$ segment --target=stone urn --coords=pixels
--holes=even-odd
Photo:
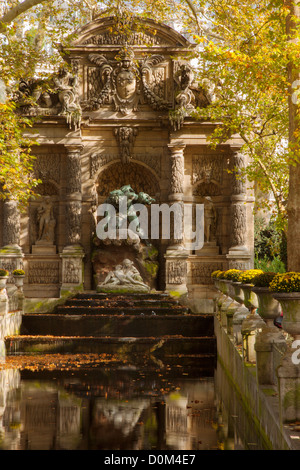
[[[296,340],[300,340],[300,292],[273,292],[274,299],[278,301],[281,306],[283,313],[283,317],[282,326],[284,330],[288,333]]]
[[[25,275],[14,275],[13,278],[14,278],[14,282],[17,288],[22,289],[23,287]]]
[[[275,299],[272,293],[268,287],[258,287],[256,286],[251,289],[256,294],[258,305],[258,312],[261,317],[268,323],[272,322],[280,315],[281,311],[281,306],[277,299]]]
[[[253,285],[251,284],[242,284],[241,282],[241,289],[243,290],[244,296],[244,303],[247,308],[253,313],[258,307],[258,301],[256,293],[253,290]]]
[[[5,289],[9,275],[9,274],[5,274],[0,275],[0,290],[1,292],[4,288]]]
[[[233,285],[231,280],[226,280],[224,281],[226,284],[226,288],[227,294],[231,299],[235,300],[235,293]]]
[[[300,387],[300,364],[299,356],[300,334],[300,292],[273,292],[273,296],[281,305],[283,312],[283,319],[282,326],[285,331],[293,338],[293,342],[287,341],[287,349],[282,358],[280,365],[277,370],[279,386],[280,411],[283,422],[300,421],[300,397],[299,393]]]
[[[234,297],[235,301],[241,304],[244,304],[244,293],[241,287],[241,282],[232,281],[232,286],[234,290]]]
[[[229,289],[228,285],[228,281],[224,279],[219,279],[219,286],[220,286],[219,288],[224,295],[228,296],[229,294],[228,288]]]

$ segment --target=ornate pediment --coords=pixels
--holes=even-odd
[[[167,79],[168,73],[166,59],[161,55],[152,55],[147,58],[139,60],[135,58],[135,53],[133,49],[127,46],[123,46],[115,57],[110,59],[102,54],[93,53],[88,55],[88,59],[91,65],[87,65],[87,78],[88,98],[85,104],[85,109],[96,110],[107,105],[113,104],[115,111],[120,112],[123,116],[138,111],[139,104],[143,104],[148,103],[154,110],[167,110],[171,108],[172,104],[168,100]]]
[[[98,18],[77,31],[77,38],[72,44],[70,50],[82,48],[90,48],[106,46],[121,46],[126,43],[130,46],[149,47],[154,46],[158,47],[183,48],[187,48],[191,50],[195,47],[182,35],[166,25],[158,23],[150,19],[145,20],[137,18],[132,18],[128,20],[125,28],[120,27],[119,23],[116,17],[107,17],[105,18]],[[124,24],[124,20],[122,20],[122,25]]]
[[[159,24],[151,20],[133,20],[129,27],[118,28],[117,20],[112,17],[93,20],[76,33],[76,39],[64,52],[64,56],[69,64],[69,69],[63,69],[54,75],[50,85],[36,81],[23,83],[19,91],[18,99],[22,112],[38,116],[63,116],[71,127],[79,128],[82,118],[105,119],[126,116],[138,117],[138,111],[152,112],[157,111],[169,117],[174,128],[180,127],[186,117],[198,106],[205,106],[208,102],[203,90],[195,85],[192,71],[188,64],[188,53],[193,51],[194,45],[190,43],[180,34],[166,25]],[[186,58],[186,62],[182,62],[182,57]]]

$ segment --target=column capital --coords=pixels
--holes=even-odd
[[[84,148],[82,144],[77,144],[73,143],[75,144],[65,144],[64,146],[67,151],[68,154],[76,154],[80,153],[83,149]]]
[[[168,144],[168,147],[172,154],[174,154],[178,153],[182,154],[186,147],[186,145],[184,142],[180,141],[178,142],[172,142]]]

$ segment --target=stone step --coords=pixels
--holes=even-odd
[[[149,307],[135,307],[123,306],[113,307],[109,308],[104,306],[92,306],[94,305],[86,306],[75,306],[66,305],[57,307],[55,314],[74,315],[113,315],[119,315],[123,313],[129,315],[138,315],[142,314],[146,315],[150,315],[154,313],[158,315],[183,315],[189,313],[189,308],[177,306],[172,308],[168,307],[157,307],[153,306]]]
[[[138,293],[97,293],[93,291],[89,292],[83,292],[78,294],[73,298],[80,299],[94,299],[98,300],[103,299],[117,299],[122,300],[135,299],[139,300],[146,299],[153,299],[151,300],[159,299],[172,300],[170,301],[176,300],[171,297],[168,293],[162,292]]]
[[[100,315],[56,314],[26,314],[23,316],[21,334],[63,336],[92,336],[96,337],[109,336],[133,336],[140,337],[145,336],[145,332],[149,336],[174,335],[179,334],[183,336],[211,336],[214,334],[213,317],[210,315],[199,315],[191,314],[182,316],[178,315],[167,315],[163,316],[155,315]]]
[[[212,354],[182,355],[177,354],[173,356],[167,356],[158,362],[150,358],[148,361],[143,356],[139,362],[139,355],[134,362],[122,362],[114,361],[107,364],[98,364],[77,367],[76,362],[69,361],[66,367],[55,366],[55,362],[52,363],[51,369],[41,367],[40,370],[28,368],[21,370],[21,376],[22,380],[31,380],[35,379],[52,380],[54,376],[57,384],[62,379],[65,388],[69,380],[69,387],[79,395],[81,388],[86,398],[87,391],[86,384],[88,384],[89,393],[97,395],[101,384],[100,392],[105,396],[113,395],[117,391],[118,398],[126,398],[126,395],[134,396],[133,391],[133,387],[136,391],[139,397],[141,390],[150,389],[150,390],[164,388],[167,380],[183,378],[213,377],[216,364],[216,356]],[[55,361],[55,355],[51,357]],[[79,362],[82,355],[79,355]]]
[[[120,355],[120,357],[125,357],[134,355],[163,357],[177,355],[210,354],[216,354],[216,343],[214,337],[184,337],[180,335],[153,337],[102,337],[58,336],[30,336],[21,335],[14,337],[6,337],[5,342],[7,354],[25,354],[29,353],[42,354],[66,353],[71,354],[93,353],[94,354],[109,354]]]
[[[74,298],[76,299],[68,299],[64,305],[67,306],[99,306],[108,308],[117,307],[151,307],[176,308],[180,308],[178,301],[170,299],[118,299],[114,298],[110,299],[96,299],[92,298],[82,299]]]

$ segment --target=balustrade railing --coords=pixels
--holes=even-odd
[[[240,352],[244,361],[255,365],[258,385],[269,385],[276,388],[279,395],[281,415],[283,422],[300,420],[300,273],[290,273],[280,274],[259,272],[259,270],[240,271],[236,270],[229,270],[224,272],[219,271],[212,274],[216,288],[219,294],[216,300],[216,313],[219,317],[222,325]],[[276,320],[282,316],[282,323],[280,326]],[[229,279],[232,275],[233,279]]]

